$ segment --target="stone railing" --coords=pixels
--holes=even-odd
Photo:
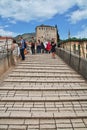
[[[56,48],[56,54],[59,56],[68,64],[78,72],[85,78],[87,79],[87,60],[82,58],[79,56],[72,53],[70,53],[67,51],[66,51],[62,48]]]
[[[12,65],[12,55],[11,51],[7,51],[9,52],[5,54],[4,52],[2,57],[2,53],[1,52],[0,63],[0,76],[8,70]]]

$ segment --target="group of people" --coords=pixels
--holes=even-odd
[[[39,53],[52,53],[52,58],[55,58],[55,53],[56,51],[55,46],[56,48],[56,44],[53,38],[51,41],[48,41],[44,42],[44,43],[39,40],[38,41],[36,44],[33,37],[32,36],[31,47],[31,52],[32,54]],[[27,44],[25,40],[21,37],[18,39],[20,40],[20,44],[17,44],[15,40],[13,40],[12,47],[11,46],[13,57],[14,63],[16,66],[17,62],[17,57],[21,57],[22,60],[25,60],[25,51]]]
[[[18,39],[20,39],[20,43],[18,44],[17,45],[16,40],[13,39],[13,42],[11,48],[13,57],[13,61],[16,66],[17,63],[17,58],[20,57],[21,57],[22,60],[25,60],[25,54],[24,53],[26,46],[25,40],[21,37]]]
[[[49,40],[45,42],[41,42],[39,39],[37,43],[34,42],[34,40],[32,40],[31,45],[31,53],[34,54],[35,54],[35,50],[36,50],[36,53],[48,53],[52,52],[52,58],[55,58],[55,53],[56,49],[55,51],[56,44],[54,40],[53,38],[50,42]],[[37,49],[35,49],[35,48],[36,48]]]

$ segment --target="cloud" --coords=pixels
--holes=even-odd
[[[78,9],[72,12],[68,15],[69,21],[72,23],[76,23],[81,20],[87,19],[87,0],[76,0],[76,4],[78,7]]]
[[[8,28],[9,26],[10,25],[6,25],[2,26],[0,24],[0,29]]]
[[[8,20],[8,23],[16,24],[16,21],[10,18],[6,19]]]
[[[4,25],[4,28],[8,28],[10,26],[8,25]]]
[[[3,18],[7,18],[11,19],[8,21],[11,23],[16,23],[16,21],[23,21],[28,22],[34,20],[40,21],[49,19],[53,17],[55,16],[53,15],[60,14],[65,14],[69,10],[68,15],[69,13],[68,18],[70,22],[75,23],[80,20],[83,19],[87,19],[87,0],[74,0],[76,1],[72,0],[0,0],[0,16]],[[70,11],[69,9],[75,6],[75,4],[78,8],[78,11],[77,9],[71,12]]]
[[[83,27],[82,31],[79,31],[76,36],[78,38],[86,38],[87,36],[87,26],[83,26]]]
[[[14,1],[10,0],[0,0],[0,16],[3,18],[9,18],[9,19],[11,18],[15,20],[15,21],[20,20],[18,21],[23,21],[28,22],[32,20],[43,20],[52,18],[54,15],[58,14],[62,14],[64,13],[75,4],[73,1],[74,0],[63,0],[65,1],[59,0],[34,0],[36,1],[32,0],[12,0]]]
[[[87,9],[83,10],[78,10],[72,13],[70,17],[70,21],[73,23],[77,23],[75,22],[85,19],[87,19]]]
[[[13,36],[13,37],[18,35],[19,34],[9,31],[5,30],[2,28],[4,27],[0,28],[0,36]]]

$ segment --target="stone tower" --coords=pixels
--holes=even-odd
[[[39,25],[41,26],[37,26],[36,29],[36,41],[38,41],[38,39],[43,42],[50,40],[52,40],[52,38],[55,39],[56,44],[57,42],[57,28],[53,26],[43,25]]]

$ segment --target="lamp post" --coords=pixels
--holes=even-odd
[[[71,45],[70,34],[70,29],[68,33],[68,37],[70,44],[70,59],[69,63],[71,63]]]
[[[7,50],[7,56],[8,54],[8,38],[6,36],[6,40]]]
[[[79,61],[78,68],[78,72],[80,69],[80,63],[81,59],[80,55],[81,57],[80,46],[81,42],[79,40],[78,50],[79,48]]]
[[[8,37],[6,37],[6,44],[7,52],[7,56],[8,66],[10,66],[9,62],[9,58],[8,49]]]

